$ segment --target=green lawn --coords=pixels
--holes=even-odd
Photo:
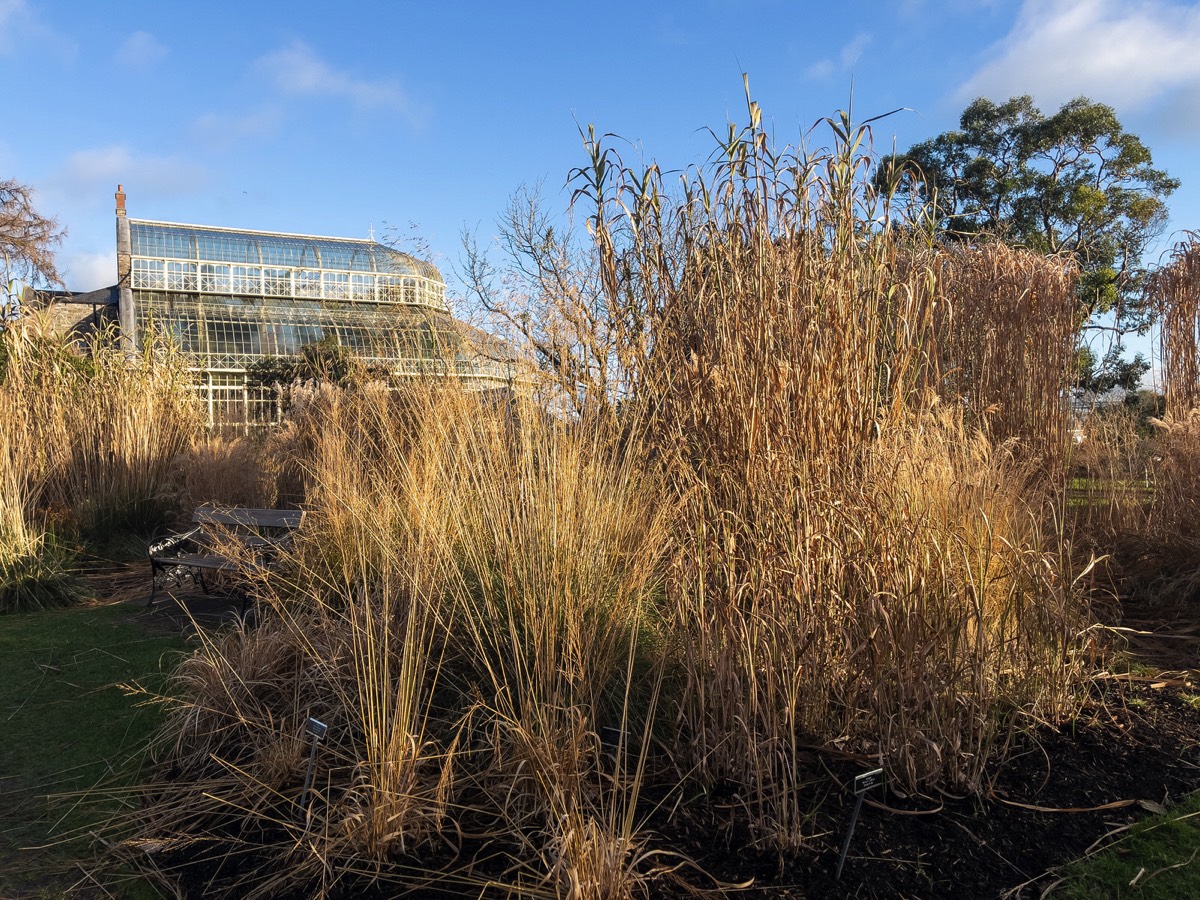
[[[1102,851],[1068,866],[1063,872],[1065,878],[1055,895],[1078,900],[1133,898],[1140,900],[1171,900],[1200,897],[1200,793],[1191,795],[1175,805],[1165,814],[1156,815],[1140,821],[1128,830],[1115,835]]]
[[[116,801],[96,802],[95,795],[80,803],[81,793],[129,783],[160,717],[156,708],[142,706],[118,686],[123,683],[159,684],[185,644],[179,634],[165,633],[139,616],[138,608],[116,603],[0,616],[0,897],[53,897],[84,875],[75,860],[92,858],[88,830],[111,814]]]

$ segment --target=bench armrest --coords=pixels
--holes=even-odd
[[[156,540],[149,544],[147,551],[148,555],[152,558],[178,549],[183,545],[191,541],[202,529],[198,527],[181,534],[173,534]]]

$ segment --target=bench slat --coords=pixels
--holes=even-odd
[[[290,546],[291,532],[299,528],[304,516],[303,510],[232,508],[201,506],[194,511],[193,522],[199,526],[190,532],[154,542],[148,549],[151,566],[152,583],[148,607],[155,602],[158,572],[177,566],[195,570],[223,571],[236,573],[244,566],[256,566],[258,571],[265,571],[274,565],[270,560],[276,551],[284,551]],[[250,552],[255,561],[233,559],[217,551],[226,538]],[[273,529],[287,534],[271,536],[245,532],[229,534],[210,529],[206,526],[221,526],[254,530]],[[233,588],[242,598],[243,614],[250,596],[243,586]],[[194,545],[201,552],[175,553],[186,541]]]
[[[300,526],[304,514],[302,510],[259,509],[241,508],[221,509],[206,507],[196,508],[193,517],[193,521],[200,524],[216,524],[230,526],[295,529]]]

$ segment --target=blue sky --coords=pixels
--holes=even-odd
[[[1200,4],[1147,0],[850,0],[810,3],[775,0],[701,0],[671,3],[454,3],[209,2],[0,0],[0,49],[5,121],[0,137],[0,174],[35,186],[40,210],[57,217],[70,230],[59,257],[70,287],[81,291],[113,283],[113,191],[122,182],[133,217],[356,237],[415,222],[450,278],[464,224],[486,240],[514,189],[543,180],[550,203],[565,209],[567,172],[583,161],[576,123],[620,134],[668,169],[704,159],[713,146],[705,129],[745,115],[740,73],[745,71],[779,142],[795,142],[818,118],[846,105],[853,81],[855,110],[861,118],[901,106],[913,108],[877,125],[876,148],[903,147],[954,126],[961,108],[974,97],[1031,93],[1046,112],[1080,93],[1114,106],[1126,128],[1144,137],[1159,164],[1184,182],[1172,200],[1172,229],[1200,228],[1200,175],[1195,148],[1200,135]]]

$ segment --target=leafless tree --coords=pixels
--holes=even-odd
[[[569,226],[556,231],[544,209],[538,188],[522,188],[515,194],[499,223],[496,249],[505,262],[497,268],[469,230],[463,232],[464,256],[458,273],[465,286],[469,311],[482,314],[505,339],[532,352],[542,372],[561,390],[567,403],[579,410],[590,401],[604,396],[613,352],[609,317],[596,273],[597,265],[593,248],[578,245]]]
[[[0,180],[0,260],[3,266],[4,297],[0,298],[6,306],[11,300],[8,294],[12,280],[19,279],[32,286],[61,284],[61,278],[56,267],[54,249],[62,241],[65,231],[55,219],[41,216],[33,207],[33,189],[13,179]]]

